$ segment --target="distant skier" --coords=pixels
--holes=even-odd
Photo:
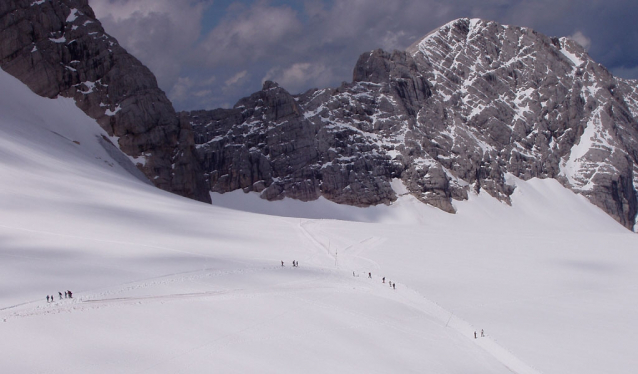
[[[392,285],[393,289],[396,289],[396,283],[393,283]]]
[[[355,272],[353,270],[353,277],[355,277]]]
[[[477,337],[477,333],[475,330],[474,335],[475,340]]]
[[[69,290],[67,291],[68,293],[69,298],[72,298],[72,292]]]
[[[484,337],[484,331],[482,328],[481,333],[481,337]]]
[[[50,299],[49,295],[46,296],[47,302],[48,303]]]
[[[372,279],[370,271],[368,274],[370,279],[371,277]]]
[[[284,267],[284,263],[285,262],[281,261],[281,266]]]
[[[382,278],[382,283],[385,283],[385,277]]]
[[[60,292],[58,292],[60,300],[62,299],[62,293]]]
[[[65,291],[64,296],[66,298],[68,298],[68,293],[69,292]]]

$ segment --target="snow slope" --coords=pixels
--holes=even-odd
[[[0,70],[0,288],[0,365],[6,373],[296,373],[357,372],[378,373],[631,373],[638,362],[632,337],[638,333],[634,318],[638,310],[636,237],[583,198],[564,189],[553,180],[509,181],[517,186],[511,207],[482,194],[456,205],[459,214],[449,215],[404,196],[394,205],[368,208],[341,207],[323,200],[307,203],[287,200],[273,203],[240,192],[213,196],[214,207],[157,190],[133,174],[126,157],[117,157],[97,123],[83,115],[69,99],[41,99]],[[75,298],[46,303],[45,295],[72,289]],[[473,333],[483,328],[488,336],[474,340]],[[381,282],[383,276],[396,283],[396,290]],[[301,267],[291,268],[291,260],[298,260]]]

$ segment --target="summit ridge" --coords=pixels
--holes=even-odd
[[[638,82],[615,77],[573,40],[547,36],[528,28],[503,25],[490,21],[466,18],[454,20],[431,32],[404,51],[373,50],[362,54],[354,67],[352,81],[335,88],[314,89],[294,96],[274,82],[266,81],[262,90],[240,100],[233,108],[176,113],[151,72],[104,31],[86,0],[35,1],[11,0],[0,3],[0,66],[43,97],[70,97],[109,134],[111,138],[156,187],[209,203],[210,192],[253,191],[268,200],[290,198],[308,201],[323,197],[336,203],[361,206],[392,203],[398,198],[392,182],[400,179],[409,193],[423,202],[451,213],[455,212],[453,201],[466,200],[469,194],[486,193],[509,204],[515,186],[507,182],[509,174],[526,181],[532,178],[553,178],[576,193],[582,194],[628,229],[633,231],[638,213]]]
[[[592,60],[584,49],[573,40],[546,36],[528,28],[508,26],[479,19],[457,19],[433,31],[404,51],[388,52],[377,50],[362,54],[354,68],[353,81],[336,88],[316,89],[294,96],[280,87],[259,92],[239,101],[234,108],[182,113],[196,133],[195,140],[213,191],[224,192],[239,189],[258,192],[268,200],[289,197],[308,201],[323,196],[335,202],[361,206],[392,202],[397,197],[389,183],[399,177],[410,192],[421,201],[449,212],[454,212],[452,201],[467,199],[467,194],[484,192],[509,204],[514,187],[506,183],[508,173],[526,180],[533,178],[555,178],[568,188],[585,196],[627,228],[633,229],[638,211],[636,165],[638,154],[638,86],[635,81],[616,78],[601,65]]]

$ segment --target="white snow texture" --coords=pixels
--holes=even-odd
[[[107,134],[68,99],[46,99],[37,96],[16,80],[0,70],[0,285],[0,368],[3,373],[295,373],[633,373],[638,365],[636,350],[638,299],[638,238],[590,203],[551,180],[508,180],[517,186],[510,207],[482,193],[456,204],[457,214],[449,214],[425,205],[405,193],[394,205],[363,208],[336,205],[323,199],[307,203],[295,201],[268,202],[241,192],[213,196],[213,206],[179,197],[150,186],[129,173],[128,157],[112,158],[98,139]],[[72,299],[57,296],[67,290],[74,291]],[[392,185],[400,193],[407,192],[397,180]]]

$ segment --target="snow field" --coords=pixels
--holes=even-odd
[[[241,192],[213,196],[214,207],[166,193],[140,181],[114,160],[97,139],[105,133],[68,100],[39,98],[5,73],[0,72],[0,158],[0,366],[7,373],[236,373],[349,372],[388,373],[631,373],[636,365],[634,337],[638,332],[634,319],[638,310],[636,237],[591,204],[551,180],[508,181],[517,185],[511,208],[482,193],[456,205],[458,213],[452,216],[404,196],[392,206],[361,208],[339,206],[323,200],[307,203],[286,200],[272,204]],[[75,298],[47,303],[44,296],[71,289]],[[488,337],[473,340],[473,332],[484,328]],[[380,281],[382,276],[398,285],[396,291]],[[291,260],[298,260],[301,267],[291,268]]]

